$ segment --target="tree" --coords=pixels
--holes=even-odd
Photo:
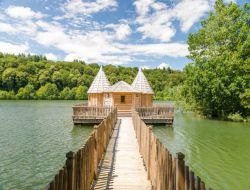
[[[49,99],[47,100],[57,99],[58,95],[58,90],[56,85],[55,84],[47,83],[46,85],[41,87],[37,90],[36,94],[39,99]]]
[[[190,34],[188,40],[189,49],[190,53],[189,57],[193,62],[187,65],[184,70],[185,81],[184,90],[184,94],[189,102],[195,102],[196,106],[204,115],[214,117],[225,118],[230,114],[239,113],[246,116],[249,111],[246,106],[242,106],[242,99],[247,97],[243,95],[249,90],[249,82],[246,81],[249,79],[250,49],[250,8],[246,3],[242,8],[233,2],[228,5],[224,4],[222,0],[217,0],[215,4],[215,12],[210,14],[207,20],[202,21],[202,28],[196,33]]]
[[[2,91],[3,97],[25,99],[87,99],[87,90],[90,86],[100,67],[96,64],[86,64],[82,61],[69,62],[61,61],[48,61],[42,56],[35,56],[20,54],[21,55],[1,54],[0,52],[0,90]],[[174,98],[172,95],[172,88],[182,83],[182,73],[178,71],[157,69],[151,69],[143,71],[156,94],[157,94],[156,98],[161,100],[166,99],[172,100]],[[120,80],[123,80],[131,84],[135,77],[139,69],[135,67],[126,67],[110,65],[105,65],[104,70],[111,84],[113,84]],[[54,84],[53,89],[55,90],[51,90],[51,84]],[[37,93],[33,94],[33,89]],[[11,94],[11,96],[7,96],[6,94]],[[30,96],[28,92],[32,93]]]
[[[86,100],[88,96],[87,95],[87,90],[88,90],[86,86],[79,86],[76,90],[75,95],[75,99],[80,100]]]
[[[75,99],[75,93],[68,87],[67,87],[63,89],[64,90],[60,92],[59,98],[62,99],[67,100],[71,100]]]
[[[19,90],[16,96],[17,96],[18,99],[23,99],[27,100],[31,99],[35,99],[36,97],[34,86],[30,84],[29,84],[24,87],[19,89]]]

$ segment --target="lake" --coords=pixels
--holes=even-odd
[[[78,127],[74,127],[71,118],[72,114],[72,110],[71,106],[78,102],[74,101],[0,101],[0,190],[29,190],[33,189],[35,190],[42,189],[54,176],[63,165],[65,161],[65,153],[71,150],[76,150],[82,145],[92,130],[92,126]]]
[[[168,149],[174,154],[178,152],[181,152],[185,154],[185,158],[187,165],[211,187],[215,190],[250,190],[250,123],[240,123],[203,119],[195,117],[193,114],[184,114],[176,112],[175,119],[173,127],[159,126],[153,127],[153,131]]]
[[[71,120],[72,110],[71,106],[80,101],[0,101],[0,190],[15,190],[42,189],[53,177],[63,165],[65,160],[65,153],[71,150],[77,150],[84,142],[92,130],[93,126],[74,127]],[[249,124],[200,119],[191,114],[184,114],[177,112],[175,117],[175,121],[173,127],[159,126],[153,128],[153,131],[168,148],[173,153],[181,151],[187,155],[185,159],[189,166],[208,184],[216,190],[250,190],[250,128]]]

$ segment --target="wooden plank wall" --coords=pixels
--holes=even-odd
[[[106,118],[99,125],[95,127],[93,131],[85,143],[83,147],[82,147],[76,152],[69,151],[66,155],[66,161],[64,166],[59,171],[45,189],[48,190],[90,190],[94,179],[97,175],[97,167],[100,162],[108,144],[109,140],[110,139],[117,120],[117,110],[115,107]]]
[[[192,170],[185,164],[184,158],[184,154],[178,152],[175,158],[171,153],[170,153],[153,133],[152,131],[152,127],[148,127],[141,119],[138,113],[133,109],[132,116],[133,122],[136,135],[139,146],[139,150],[142,156],[145,163],[146,169],[147,167],[148,178],[151,182],[154,190],[203,190],[207,189],[212,190],[211,188],[206,188],[205,183],[201,180],[199,176],[196,176]]]
[[[120,111],[131,111],[132,107],[133,98],[132,94],[133,95],[132,93],[130,94],[121,93],[117,94],[119,93],[115,94],[117,93],[113,94],[114,106],[116,106],[119,112]],[[125,96],[125,103],[121,103],[120,100],[121,102],[121,96]]]
[[[96,93],[94,94],[89,94],[88,97],[88,106],[103,106],[103,94],[101,93]]]
[[[139,107],[152,107],[153,103],[153,95],[149,94],[141,94],[141,106]]]

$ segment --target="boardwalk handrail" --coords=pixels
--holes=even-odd
[[[93,131],[85,143],[76,153],[71,151],[66,154],[66,161],[64,165],[55,176],[55,177],[49,184],[46,188],[48,190],[77,190],[86,189],[86,190],[90,189],[94,179],[97,177],[97,169],[100,162],[108,144],[110,137],[111,139],[112,132],[116,124],[117,120],[117,109],[113,107],[111,111],[108,115],[98,126],[95,126]]]
[[[137,139],[139,146],[139,150],[143,158],[146,168],[147,168],[148,178],[152,182],[153,189],[158,190],[205,190],[205,182],[201,181],[200,177],[195,175],[193,171],[185,164],[184,158],[184,154],[180,153],[177,153],[176,158],[169,152],[155,135],[152,131],[152,127],[148,127],[143,121],[134,109],[132,112],[132,117]],[[209,190],[213,190],[210,187]]]

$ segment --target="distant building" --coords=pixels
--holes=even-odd
[[[110,84],[104,72],[102,66],[99,71],[91,85],[88,91],[88,106],[102,107],[105,106],[112,106],[117,107],[119,112],[131,112],[132,108],[137,107],[153,107],[153,97],[154,93],[148,81],[140,68],[139,71],[135,79],[131,85],[123,81],[118,82],[112,86]]]

